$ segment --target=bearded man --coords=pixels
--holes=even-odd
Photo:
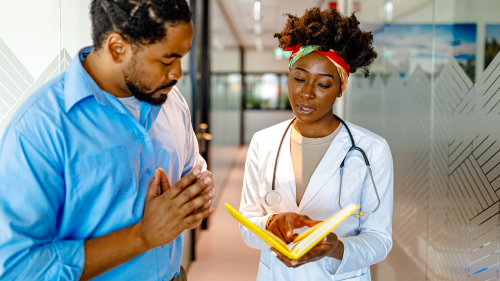
[[[190,51],[193,34],[192,14],[185,0],[92,0],[91,9],[93,46],[82,49],[65,71],[33,93],[14,115],[0,142],[0,280],[159,280],[186,279],[181,267],[182,247],[181,232],[196,227],[214,211],[209,202],[215,197],[212,179],[199,152],[187,103],[175,86],[182,75],[180,60]]]

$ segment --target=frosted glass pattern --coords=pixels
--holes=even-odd
[[[440,70],[438,75],[433,79],[418,66],[405,84],[399,74],[393,73],[386,78],[380,73],[370,80],[357,76],[353,77],[347,93],[347,120],[371,130],[387,139],[393,153],[395,173],[393,232],[394,247],[386,260],[372,267],[373,280],[498,280],[499,253],[500,171],[500,94],[500,57],[498,54],[474,84],[456,59],[452,57]]]

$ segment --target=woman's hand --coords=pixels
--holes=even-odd
[[[322,221],[316,221],[311,219],[305,215],[302,215],[291,212],[286,212],[275,215],[268,224],[267,230],[270,231],[281,239],[287,244],[291,243],[298,235],[293,233],[295,228],[301,228],[305,226],[311,227],[321,222]]]
[[[287,267],[295,268],[307,263],[311,262],[318,261],[325,257],[331,257],[342,261],[344,250],[344,246],[342,242],[338,240],[336,234],[331,233],[326,236],[326,240],[324,239],[320,242],[302,257],[296,260],[292,260],[285,256],[274,248],[271,248],[271,253],[276,255],[278,259],[284,263]]]

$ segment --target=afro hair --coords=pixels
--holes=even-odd
[[[280,33],[276,33],[273,37],[278,38],[280,48],[298,45],[315,45],[320,46],[320,51],[326,51],[333,50],[339,54],[350,67],[350,72],[355,73],[358,69],[367,77],[369,73],[369,67],[378,56],[372,45],[373,41],[373,36],[371,32],[363,32],[359,27],[359,22],[353,12],[350,17],[344,16],[335,9],[323,10],[317,8],[308,9],[302,17],[298,17],[287,13],[288,19],[284,29]]]

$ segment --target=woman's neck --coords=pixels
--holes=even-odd
[[[304,137],[309,138],[320,138],[325,137],[333,133],[337,128],[340,124],[340,122],[332,113],[326,115],[320,119],[312,123],[304,123],[300,121],[297,117],[294,122],[294,126],[297,132]]]

